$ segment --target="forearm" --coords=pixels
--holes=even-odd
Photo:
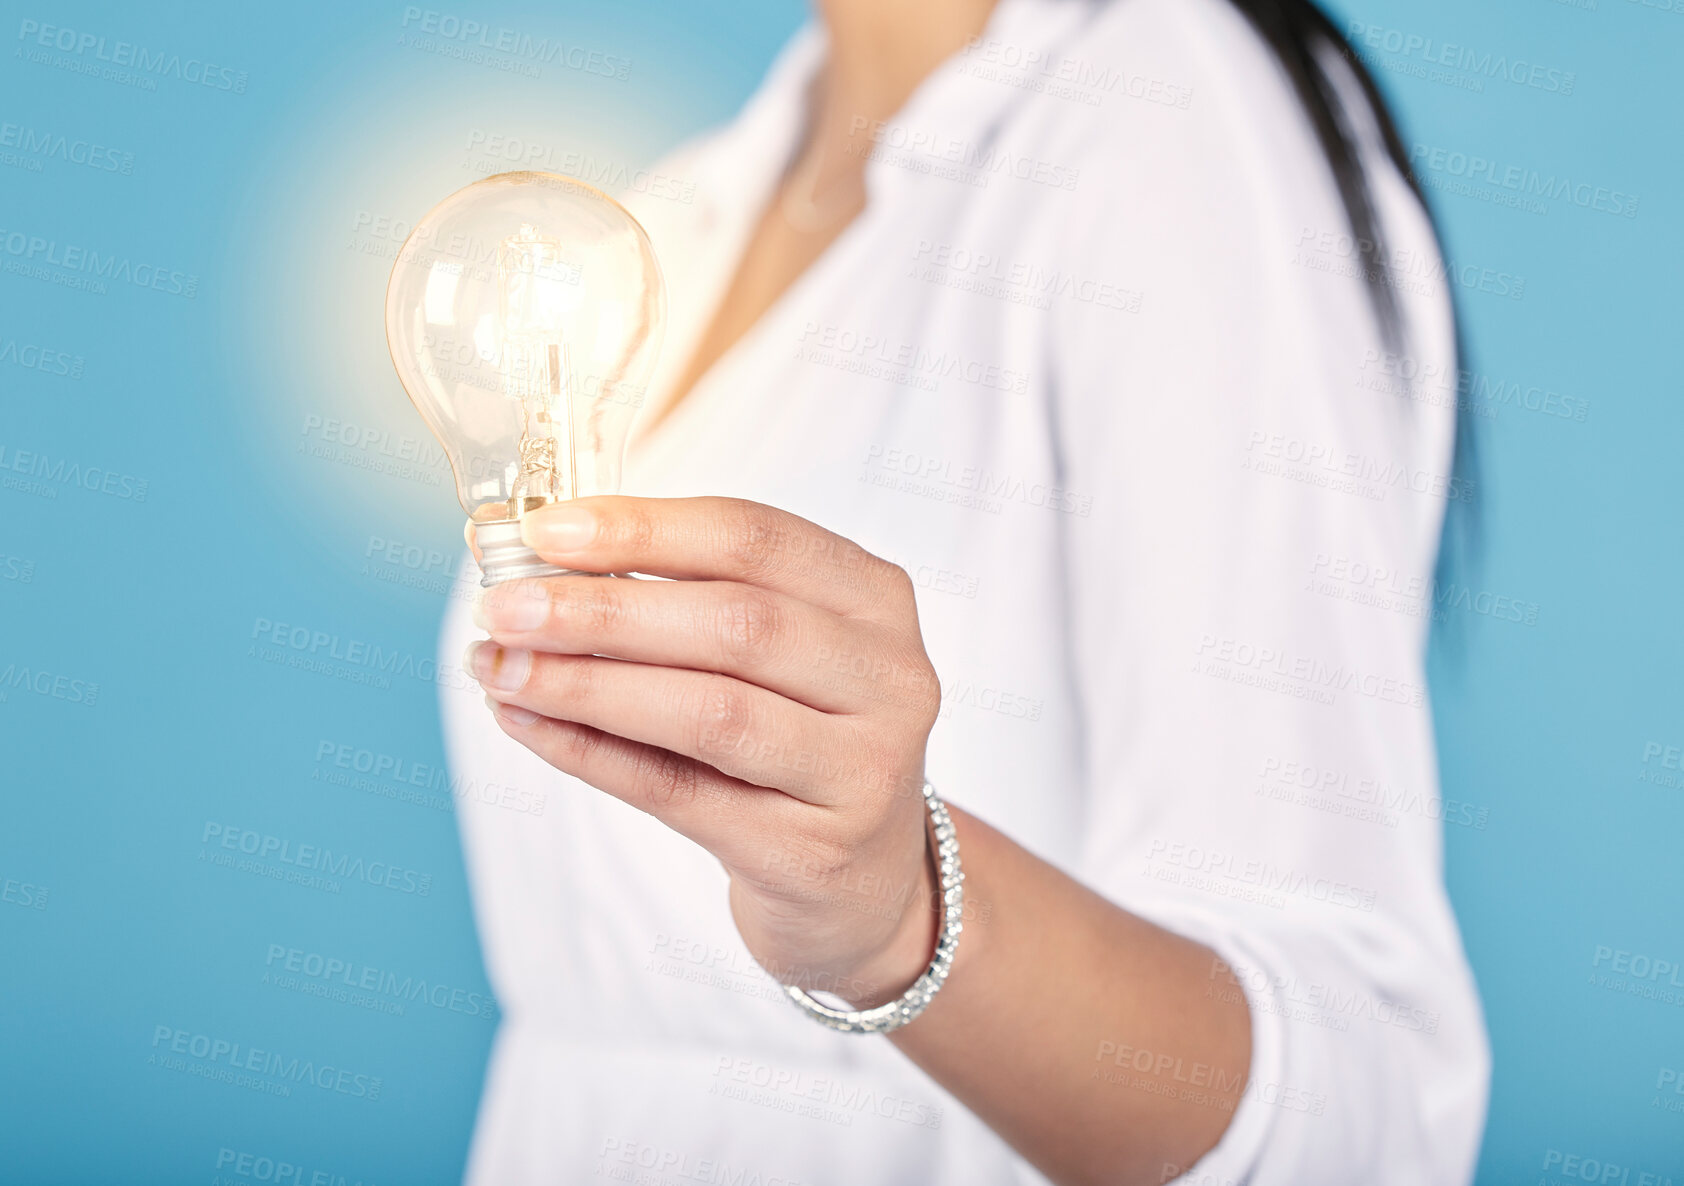
[[[1212,990],[1213,952],[1124,911],[974,817],[952,807],[966,879],[967,919],[950,978],[925,1012],[889,1039],[1032,1163],[1060,1185],[1161,1183],[1166,1165],[1188,1167],[1221,1138],[1244,1090],[1251,1057],[1250,1017],[1242,995]],[[1135,1051],[1120,1067],[1113,1056],[1126,1048]]]

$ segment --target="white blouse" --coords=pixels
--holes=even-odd
[[[1422,660],[1435,548],[1447,500],[1469,492],[1449,477],[1454,403],[1404,386],[1400,373],[1453,374],[1450,305],[1429,226],[1396,173],[1377,157],[1379,201],[1414,342],[1409,361],[1385,356],[1330,171],[1283,73],[1241,15],[1222,0],[1001,0],[983,37],[939,68],[875,137],[865,212],[628,456],[627,493],[737,495],[791,510],[902,564],[915,579],[924,638],[944,689],[926,768],[942,794],[1127,909],[1207,944],[1220,954],[1207,991],[1249,999],[1255,1040],[1249,1087],[1220,1145],[1186,1175],[1197,1184],[1454,1183],[1470,1178],[1483,1125],[1489,1061],[1480,1007],[1441,879],[1441,801]],[[444,692],[448,752],[457,776],[532,793],[462,800],[460,822],[488,973],[504,1010],[469,1161],[474,1186],[575,1182],[981,1186],[1046,1180],[884,1039],[833,1034],[800,1015],[750,957],[731,923],[721,865],[655,820],[554,770],[501,734],[476,692]],[[654,405],[687,361],[797,140],[824,37],[812,26],[796,37],[736,121],[679,152],[659,171],[695,183],[693,201],[632,196],[664,267],[672,309]],[[1168,1066],[1122,1033],[1095,1036],[1092,1090],[1207,1092],[1208,1068]],[[445,625],[441,653],[453,662],[476,632],[459,597]]]

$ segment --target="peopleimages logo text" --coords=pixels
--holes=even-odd
[[[31,157],[55,159],[89,168],[99,172],[114,172],[126,175],[132,175],[135,157],[133,153],[86,140],[11,122],[0,123],[0,148],[13,149]]]
[[[1419,177],[1423,169],[1468,183],[1483,185],[1536,199],[1565,202],[1579,208],[1629,218],[1635,217],[1639,208],[1639,197],[1604,185],[1597,185],[1554,173],[1545,173],[1527,166],[1505,163],[1479,154],[1416,143],[1409,152],[1410,169]]]
[[[559,38],[540,37],[505,27],[490,27],[477,20],[435,10],[409,6],[404,11],[402,26],[444,41],[511,56],[537,64],[555,64],[586,73],[619,80],[628,78],[632,62],[629,58],[566,42]]]
[[[325,1091],[372,1100],[380,1098],[382,1079],[306,1059],[292,1057],[222,1038],[181,1029],[165,1024],[154,1026],[152,1044],[155,1051],[188,1058],[237,1072],[241,1071],[268,1076],[296,1084],[314,1086]]]
[[[206,821],[200,843],[208,848],[218,847],[281,866],[288,866],[338,879],[363,881],[367,884],[417,896],[430,896],[432,875],[380,860],[366,861],[360,856],[312,844],[294,844],[290,839],[215,821]]]
[[[479,1017],[496,1018],[496,1002],[486,994],[411,975],[399,976],[396,972],[367,965],[356,960],[332,956],[276,943],[269,943],[264,964],[271,976],[286,973],[327,986],[383,995],[407,1003],[421,1002],[438,1009]]]
[[[192,299],[196,296],[199,277],[162,265],[135,261],[129,257],[102,253],[98,249],[14,230],[0,229],[0,253],[28,264],[56,268],[105,280],[119,282]]]
[[[18,41],[38,47],[134,70],[141,74],[169,78],[233,93],[245,93],[248,73],[192,57],[152,49],[122,40],[108,40],[105,36],[76,30],[25,18],[20,22]]]
[[[1576,73],[1540,63],[1441,40],[1423,35],[1352,20],[1347,24],[1347,38],[1353,45],[1417,60],[1427,65],[1462,71],[1487,79],[1504,81],[1548,92],[1571,95],[1576,81]]]

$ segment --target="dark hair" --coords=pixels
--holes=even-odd
[[[1289,76],[1330,165],[1359,252],[1363,273],[1386,349],[1399,354],[1406,352],[1407,338],[1386,252],[1384,230],[1378,217],[1356,130],[1352,125],[1328,67],[1329,54],[1341,58],[1362,91],[1386,151],[1431,219],[1431,211],[1410,168],[1407,154],[1383,97],[1355,49],[1311,0],[1231,0],[1266,40]],[[1471,417],[1457,375],[1455,380],[1456,426],[1452,469],[1453,489],[1470,491],[1475,459]],[[1446,514],[1446,543],[1472,536],[1478,518],[1468,514],[1465,520]],[[1460,369],[1465,352],[1453,285],[1447,275],[1445,282],[1456,324],[1454,365]],[[1449,504],[1452,510],[1469,506],[1458,498]],[[1440,550],[1440,569],[1445,562],[1445,549]]]

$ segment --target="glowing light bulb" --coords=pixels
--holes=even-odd
[[[624,450],[660,346],[665,310],[665,285],[645,231],[623,207],[596,189],[560,175],[522,171],[489,177],[452,194],[417,223],[399,253],[386,294],[386,330],[393,363],[407,393],[445,449],[482,558],[483,586],[519,577],[560,574],[521,542],[520,518],[558,500],[618,492]]]

